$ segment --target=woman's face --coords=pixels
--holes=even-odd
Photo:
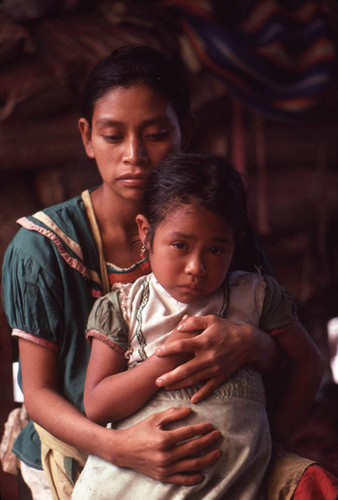
[[[170,154],[181,150],[182,136],[177,116],[168,100],[146,85],[136,84],[128,88],[115,88],[108,92],[96,102],[93,114],[91,130],[86,119],[80,118],[79,126],[87,155],[95,160],[102,179],[104,188],[109,190],[117,196],[127,199],[139,201],[142,195],[146,179],[149,173],[159,162]]]

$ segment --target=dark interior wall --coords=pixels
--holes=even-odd
[[[193,147],[227,155],[233,162],[239,161],[248,186],[252,222],[266,251],[277,278],[297,299],[302,319],[327,359],[326,383],[331,381],[326,325],[329,318],[338,315],[338,226],[337,222],[338,206],[338,111],[337,70],[332,76],[330,83],[311,109],[296,121],[278,120],[237,101],[225,82],[193,56],[173,17],[152,2],[117,2],[121,7],[109,8],[110,2],[23,2],[27,8],[25,12],[12,12],[7,8],[10,2],[4,1],[0,11],[1,31],[0,41],[0,262],[7,245],[17,230],[15,220],[21,216],[80,193],[82,189],[98,182],[97,172],[85,158],[76,124],[78,116],[77,97],[84,77],[95,62],[119,45],[131,42],[147,43],[183,59],[192,95],[192,107],[197,119]],[[0,304],[0,386],[1,428],[12,405],[10,359],[12,350],[8,327]],[[337,49],[338,10],[336,2],[318,2],[327,18],[333,43]],[[328,450],[325,461],[338,473],[338,454]],[[311,449],[312,456],[324,458],[323,450],[317,442]],[[295,446],[306,450],[304,435],[295,436]],[[31,3],[33,11],[26,11]]]

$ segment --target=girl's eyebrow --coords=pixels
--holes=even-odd
[[[199,238],[194,235],[177,232],[173,232],[170,236],[173,238],[179,238],[192,239],[196,239]],[[219,243],[227,243],[232,242],[232,239],[229,237],[225,236],[223,237],[217,237],[213,238],[213,241]]]

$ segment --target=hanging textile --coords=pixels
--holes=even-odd
[[[334,68],[335,52],[326,23],[314,0],[239,0],[235,2],[225,2],[221,0],[162,0],[163,7],[169,8],[177,18],[183,31],[201,62],[224,80],[232,93],[256,111],[275,118],[295,119],[314,106],[330,81]]]

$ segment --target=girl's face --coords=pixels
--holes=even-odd
[[[108,92],[96,102],[93,114],[91,128],[86,119],[80,118],[79,127],[87,155],[95,160],[102,179],[104,188],[109,190],[118,197],[140,201],[143,192],[145,181],[149,173],[159,162],[170,154],[181,150],[182,137],[178,119],[171,105],[167,99],[149,87],[141,84],[136,84],[128,88],[115,88]]]
[[[149,229],[149,223],[143,215],[138,215],[137,219],[141,240],[148,245],[149,256],[151,267],[158,281],[168,293],[178,301],[185,303],[191,303],[212,293],[222,284],[227,274],[232,258],[235,247],[233,229],[221,216],[213,213],[196,203],[186,205],[182,204],[174,207],[158,227],[156,227],[151,249],[147,241],[147,233]]]

